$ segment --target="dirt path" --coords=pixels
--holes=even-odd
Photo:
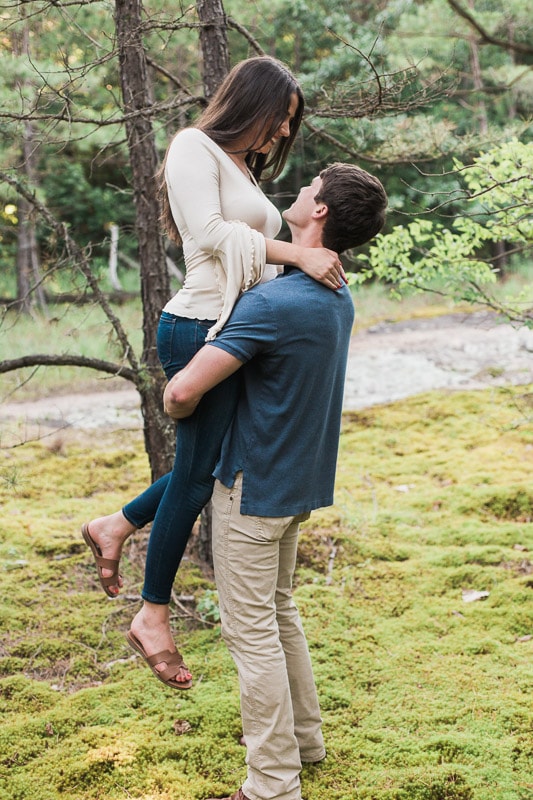
[[[490,314],[455,314],[428,319],[418,319],[405,322],[385,322],[358,333],[351,340],[344,405],[346,410],[354,410],[403,398],[433,389],[472,389],[496,385],[527,384],[533,382],[533,331],[498,323]],[[139,427],[141,423],[138,396],[134,389],[125,388],[119,391],[64,395],[32,402],[3,404],[0,408],[1,445],[20,438],[38,425],[41,432],[68,428],[84,429],[113,428],[130,429]]]
[[[356,335],[351,342],[345,397],[345,409],[356,409],[399,399],[434,389],[473,389],[494,386],[526,384],[533,382],[533,330],[516,329],[509,325],[498,323],[493,315],[480,313],[466,315],[458,314],[394,323],[381,323]]]

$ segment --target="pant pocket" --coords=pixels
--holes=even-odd
[[[250,517],[250,523],[249,530],[258,541],[270,542],[279,541],[296,518],[292,515],[281,517]]]
[[[157,331],[157,351],[159,360],[164,371],[166,372],[172,361],[172,344],[174,333],[174,329],[176,321],[176,317],[165,312],[163,312],[160,319]]]

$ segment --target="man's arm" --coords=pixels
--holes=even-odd
[[[190,416],[193,413],[204,394],[240,368],[244,363],[219,347],[207,344],[196,353],[196,354],[183,370],[179,371],[170,381],[165,389],[163,398],[165,412],[176,420]]]

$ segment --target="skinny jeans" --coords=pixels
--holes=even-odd
[[[221,619],[221,633],[236,664],[239,676],[242,724],[247,750],[247,777],[241,789],[250,800],[301,800],[300,775],[302,761],[315,762],[325,757],[319,705],[306,638],[292,594],[292,581],[296,563],[299,523],[310,516],[306,513],[295,516],[266,518],[241,514],[242,473],[238,473],[233,488],[227,488],[217,479],[213,494],[213,556]]]
[[[122,509],[124,516],[139,529],[153,519],[148,546],[142,595],[144,600],[158,604],[170,603],[172,586],[194,524],[200,513],[211,497],[214,481],[212,474],[219,456],[223,438],[234,414],[240,389],[240,374],[237,372],[205,394],[192,416],[178,421],[176,432],[176,454],[172,471],[155,482],[151,486]],[[163,312],[160,319],[157,336],[158,355],[168,380],[186,365],[204,344],[207,333],[215,321],[187,319]]]

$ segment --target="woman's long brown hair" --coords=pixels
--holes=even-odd
[[[247,153],[246,162],[256,181],[276,178],[282,171],[302,120],[304,105],[303,93],[298,83],[287,67],[277,60],[268,56],[259,56],[242,61],[230,71],[195,125],[227,152],[240,152],[232,149],[232,144],[242,140],[244,135],[252,131],[260,131],[263,135],[254,145],[258,150],[273,137],[286,117],[293,93],[298,96],[298,104],[296,112],[290,123],[290,135],[279,139],[268,155],[251,150]],[[180,243],[181,238],[171,212],[165,178],[165,168],[168,150],[158,175],[161,209],[161,222],[170,240]]]

